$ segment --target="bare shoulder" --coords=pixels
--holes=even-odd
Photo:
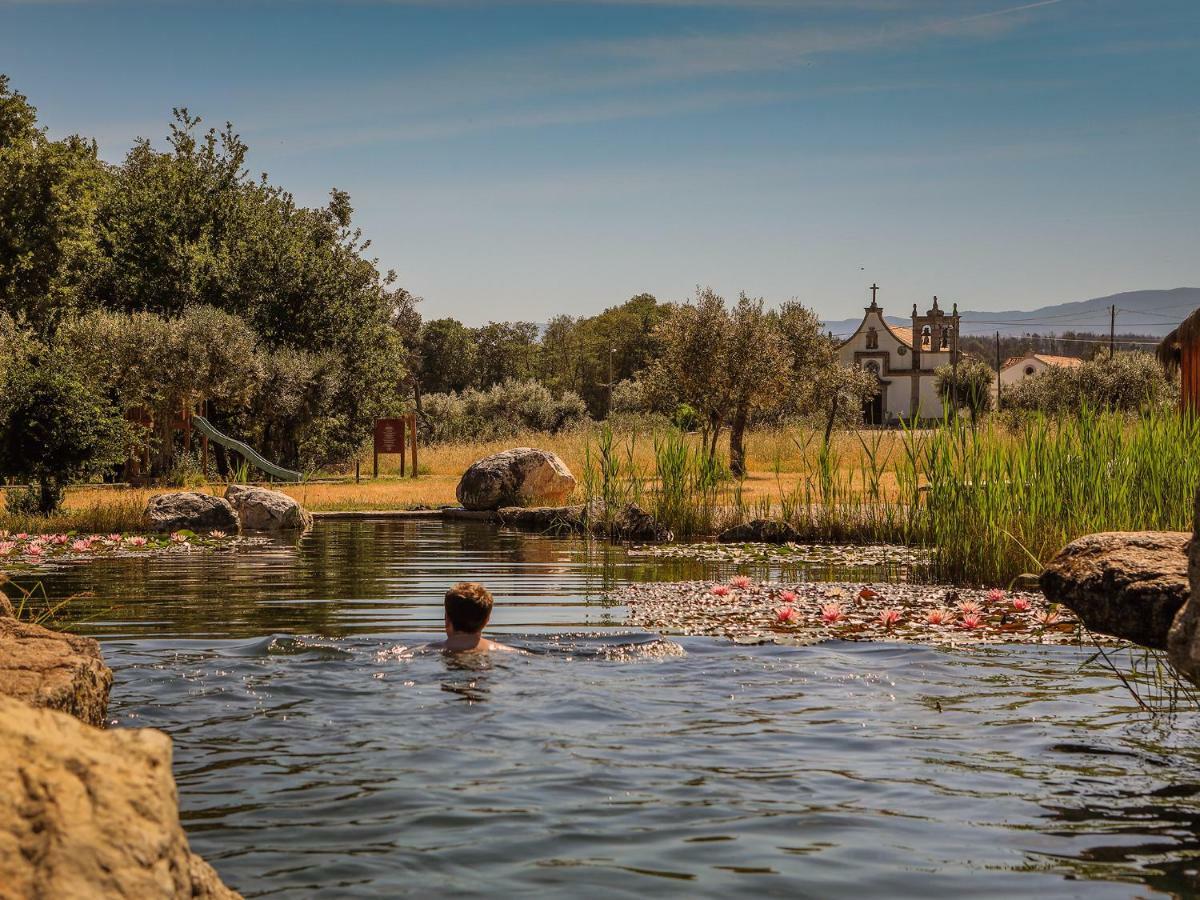
[[[489,640],[487,643],[487,648],[489,651],[519,653],[518,654],[526,652],[517,648],[502,644],[498,642]]]

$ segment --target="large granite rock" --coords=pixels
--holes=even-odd
[[[101,725],[105,721],[113,673],[103,662],[97,642],[90,638],[56,632],[0,613],[0,694],[19,699],[33,706],[63,711],[93,725]]]
[[[230,485],[224,497],[232,506],[237,514],[243,529],[251,531],[275,531],[306,530],[312,526],[312,515],[293,498],[283,493],[256,486]]]
[[[0,898],[164,898],[224,900],[241,896],[224,886],[213,869],[191,851],[179,820],[176,790],[171,768],[171,740],[156,729],[97,730],[59,712],[34,709],[19,701],[0,696]]]
[[[148,501],[144,516],[148,529],[158,531],[190,530],[197,532],[213,529],[236,533],[239,526],[238,516],[233,507],[227,500],[198,492],[175,492],[155,495]]]
[[[576,480],[563,461],[553,452],[530,448],[515,448],[480,459],[471,465],[462,477],[457,487],[456,496],[466,510],[497,510],[503,507],[528,506],[537,503],[560,505],[576,487]]]
[[[1166,649],[1173,620],[1190,595],[1186,550],[1191,535],[1181,532],[1109,532],[1085,536],[1067,545],[1054,559],[1040,577],[1040,584],[1047,598],[1071,608],[1089,629],[1158,649]]]
[[[723,543],[760,543],[783,544],[800,540],[801,536],[797,530],[783,520],[761,519],[755,520],[728,528],[718,534],[717,541]]]

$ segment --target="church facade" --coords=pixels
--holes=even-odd
[[[879,389],[875,397],[864,404],[864,423],[870,425],[894,424],[899,422],[942,418],[943,406],[937,391],[935,371],[939,366],[951,364],[959,358],[959,316],[956,302],[950,314],[940,309],[936,295],[930,309],[920,315],[914,302],[910,325],[898,326],[887,323],[875,296],[879,288],[873,284],[871,303],[856,331],[838,347],[839,359],[842,364],[860,367],[874,374]]]

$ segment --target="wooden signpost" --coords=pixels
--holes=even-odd
[[[406,473],[406,444],[411,443],[412,464],[411,469],[412,478],[418,475],[417,455],[417,433],[415,413],[410,413],[401,417],[393,418],[377,419],[375,423],[374,438],[373,473],[376,479],[379,475],[379,457],[383,454],[399,454],[400,458],[399,474],[403,477]],[[411,435],[410,442],[407,435]]]

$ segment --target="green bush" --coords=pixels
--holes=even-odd
[[[469,389],[460,393],[430,394],[423,399],[423,426],[426,441],[433,443],[466,440],[491,440],[511,437],[528,430],[556,433],[587,421],[587,409],[583,399],[573,392],[567,390],[557,397],[538,381],[509,379],[484,391]]]
[[[10,488],[5,491],[5,509],[8,514],[14,516],[27,516],[37,514],[40,508],[41,500],[40,490],[33,486],[20,486]]]
[[[1142,352],[1120,352],[1111,357],[1105,355],[1076,367],[1054,366],[1003,389],[1000,408],[1022,412],[1038,411],[1054,415],[1078,413],[1088,408],[1125,412],[1133,412],[1170,406],[1178,399],[1178,381],[1169,381],[1154,356]]]
[[[124,422],[110,402],[93,387],[54,367],[28,365],[8,374],[0,404],[0,476],[27,478],[37,483],[39,490],[38,512],[45,515],[54,511],[60,505],[63,486],[71,481],[101,473],[126,459],[126,430]]]

